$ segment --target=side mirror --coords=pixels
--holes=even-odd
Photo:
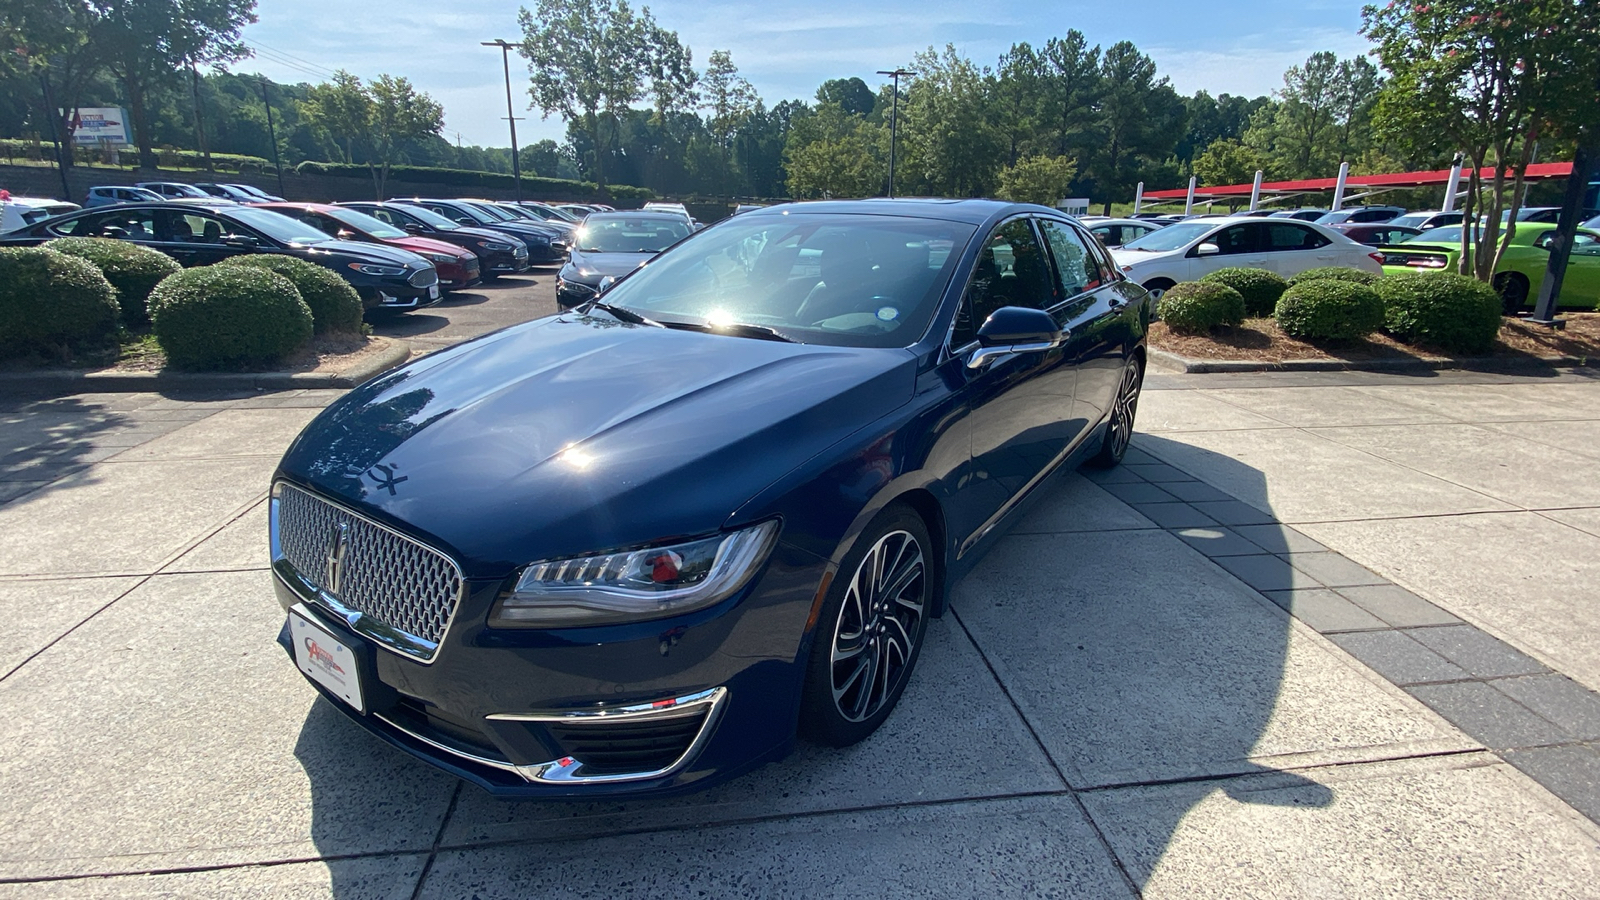
[[[256,237],[245,235],[231,234],[223,237],[222,242],[226,246],[244,249],[257,249],[260,245],[259,241]]]
[[[453,220],[460,224],[470,226],[474,224],[473,220],[468,217],[463,216],[461,217],[457,217]]]
[[[597,287],[597,296],[603,294],[613,286],[617,280],[614,276],[607,275],[600,280]]]
[[[977,332],[979,348],[968,361],[968,368],[980,368],[998,357],[1014,353],[1046,351],[1060,346],[1066,336],[1051,314],[1042,310],[1020,307],[1004,307],[991,314]]]
[[[1196,250],[1196,255],[1202,257],[1207,256],[1218,255],[1221,253],[1219,245],[1213,243],[1207,242],[1199,244]]]
[[[401,226],[404,231],[410,234],[420,234],[424,232],[422,226],[416,223],[406,223]]]

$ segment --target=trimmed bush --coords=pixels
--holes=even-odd
[[[154,334],[172,366],[185,369],[235,368],[273,362],[303,346],[313,334],[313,315],[290,280],[270,270],[249,266],[221,265],[187,269],[165,279],[150,295],[149,306]]]
[[[1245,301],[1239,292],[1225,284],[1204,281],[1179,283],[1164,293],[1157,303],[1158,315],[1174,332],[1189,334],[1204,334],[1219,326],[1232,326],[1240,324],[1245,316]]]
[[[353,287],[335,272],[325,267],[293,257],[274,254],[250,254],[233,257],[224,261],[223,265],[256,267],[272,271],[283,276],[293,284],[311,311],[316,333],[340,332],[359,333],[362,325],[363,302]]]
[[[1279,300],[1275,312],[1278,326],[1287,335],[1300,339],[1336,341],[1352,340],[1372,334],[1384,326],[1384,303],[1371,286],[1345,280],[1325,279],[1305,282],[1287,289]]]
[[[95,265],[113,286],[125,325],[138,326],[148,322],[147,300],[150,293],[165,277],[182,269],[177,262],[161,252],[124,241],[90,237],[67,237],[52,240],[42,245],[49,249],[84,259]]]
[[[40,247],[0,249],[0,355],[22,355],[38,352],[69,359],[77,351],[99,349],[115,344],[118,310],[115,289],[98,268],[88,261]]]
[[[1238,292],[1244,300],[1246,315],[1250,317],[1265,317],[1273,315],[1276,304],[1289,284],[1282,277],[1273,272],[1262,269],[1235,267],[1221,269],[1204,276],[1200,281],[1224,284]]]
[[[1431,344],[1453,353],[1485,353],[1493,347],[1502,323],[1502,300],[1491,286],[1470,277],[1444,272],[1417,272],[1386,276],[1375,287],[1385,307],[1385,331],[1402,342]]]
[[[1342,267],[1320,267],[1304,271],[1290,278],[1287,283],[1291,287],[1311,281],[1320,280],[1336,280],[1371,285],[1376,284],[1382,276],[1357,269]]]

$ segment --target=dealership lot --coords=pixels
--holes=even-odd
[[[265,486],[282,447],[336,392],[216,396],[102,395],[0,400],[0,609],[17,631],[0,655],[0,709],[9,729],[0,769],[0,896],[390,896],[857,895],[868,881],[881,893],[968,896],[1590,896],[1600,875],[1600,645],[1600,495],[1590,474],[1600,453],[1600,381],[1582,371],[1550,378],[1480,374],[1151,376],[1129,464],[1106,475],[1063,474],[955,594],[952,614],[930,625],[928,647],[901,706],[880,733],[848,751],[811,747],[712,791],[673,800],[598,804],[502,804],[376,742],[317,697],[273,641],[282,620],[265,572]],[[393,321],[421,351],[489,330],[523,304],[554,303],[549,280],[539,276]]]

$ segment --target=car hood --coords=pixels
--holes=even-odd
[[[608,276],[619,279],[655,257],[656,252],[630,253],[605,253],[583,252],[575,249],[571,253],[564,275],[572,280],[596,286],[600,280]]]
[[[560,232],[555,229],[545,228],[530,222],[507,222],[482,225],[478,227],[494,231],[499,231],[521,237],[537,237],[548,241],[561,236]]]
[[[625,323],[603,316],[563,315],[534,320],[430,356],[364,385],[333,404],[309,425],[284,456],[279,473],[428,539],[454,555],[470,577],[503,577],[526,563],[717,531],[732,513],[774,481],[848,435],[910,401],[915,379],[916,356],[902,349],[843,348],[784,343]]]
[[[468,252],[461,247],[445,241],[416,236],[410,236],[402,238],[383,239],[385,244],[417,254],[430,253],[449,256],[453,259],[459,258]]]
[[[463,235],[481,240],[504,241],[509,235],[505,232],[498,231],[484,226],[460,226],[450,234]]]
[[[400,248],[378,244],[333,239],[331,240],[300,246],[313,255],[320,253],[335,253],[356,258],[362,261],[393,265],[424,266],[432,265],[414,253]]]
[[[1186,247],[1167,251],[1151,251],[1133,250],[1122,248],[1110,248],[1110,252],[1115,263],[1120,267],[1133,266],[1158,260],[1164,260],[1180,256],[1186,251]]]

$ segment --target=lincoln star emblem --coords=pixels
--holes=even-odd
[[[368,478],[372,479],[377,488],[387,490],[393,497],[396,493],[396,486],[408,480],[408,476],[396,476],[394,466],[379,464],[368,469],[365,474]]]
[[[338,594],[343,576],[345,560],[348,549],[350,528],[348,522],[339,522],[333,527],[326,559],[326,565],[324,589],[330,593]]]

